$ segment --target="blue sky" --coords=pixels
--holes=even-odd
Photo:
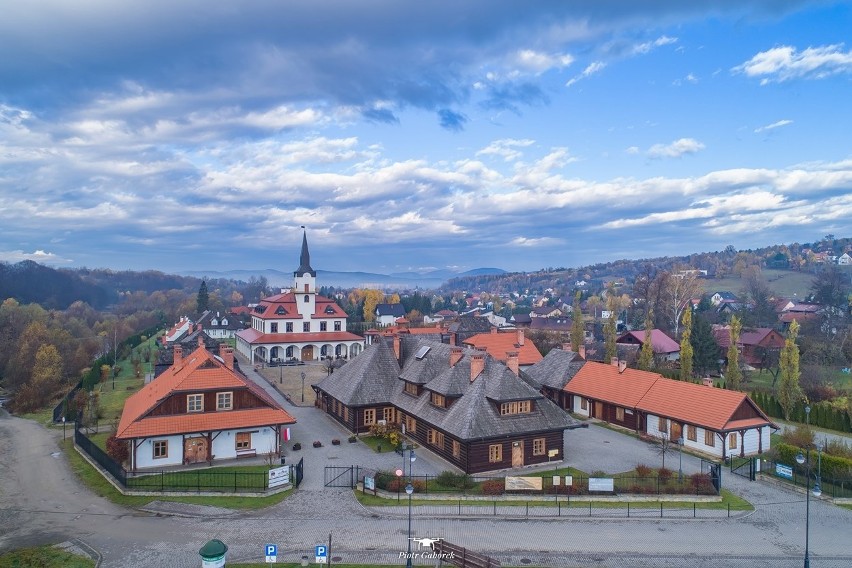
[[[301,225],[307,225],[314,268],[382,272],[492,266],[518,271],[716,250],[815,240],[829,233],[848,237],[852,207],[852,3],[785,0],[511,2],[490,0],[414,3],[384,0],[251,1],[247,2],[48,0],[8,3],[0,27],[0,261],[32,260],[55,266],[169,271],[296,268]]]

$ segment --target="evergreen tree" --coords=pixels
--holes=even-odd
[[[609,316],[604,326],[605,348],[605,361],[609,362],[612,358],[617,356],[616,338],[616,303],[612,294],[609,295],[607,302],[607,308],[609,311]]]
[[[653,310],[650,308],[646,314],[646,318],[644,323],[645,329],[644,338],[637,364],[638,368],[646,371],[651,369],[653,365],[653,349],[651,332],[653,325]]]
[[[570,339],[573,352],[579,352],[580,346],[584,345],[585,337],[584,321],[580,305],[580,292],[578,291],[575,295],[573,304],[572,323],[570,334]]]
[[[690,335],[690,340],[693,350],[693,370],[697,375],[702,376],[718,369],[719,349],[712,334],[711,326],[702,315],[697,314],[692,319],[692,331]]]
[[[197,312],[199,315],[203,313],[208,310],[209,306],[209,295],[206,280],[202,280],[199,289],[197,296],[196,302],[197,306]]]
[[[692,379],[693,355],[693,349],[691,344],[692,320],[692,309],[689,307],[684,311],[682,319],[683,331],[680,344],[680,376],[681,380],[688,381]]]
[[[797,321],[793,320],[788,331],[784,346],[781,351],[780,358],[780,378],[777,395],[778,401],[783,413],[785,420],[789,420],[796,405],[802,398],[802,393],[799,381],[800,377],[799,364],[799,349],[796,341],[800,327]]]
[[[728,361],[726,371],[726,381],[727,385],[730,390],[739,390],[742,382],[742,373],[739,364],[739,350],[738,346],[742,327],[741,320],[735,315],[731,317],[730,328],[730,344],[728,348]]]

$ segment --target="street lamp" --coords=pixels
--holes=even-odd
[[[409,449],[410,454],[409,457],[409,481],[405,488],[405,490],[408,496],[408,551],[406,564],[406,568],[412,568],[411,545],[411,535],[412,513],[412,504],[411,497],[414,491],[414,488],[412,482],[412,470],[413,464],[416,459],[416,457],[413,449]]]
[[[302,387],[301,396],[301,402],[304,403],[304,390],[305,372],[301,372]]]
[[[679,481],[682,481],[683,477],[682,466],[682,449],[684,444],[684,440],[683,436],[680,436],[677,441],[679,448]]]
[[[809,568],[809,500],[811,492],[810,483],[811,476],[810,453],[810,447],[808,447],[804,456],[801,451],[796,456],[796,462],[801,465],[805,463],[807,476],[806,487],[806,532],[805,545],[804,568]],[[821,497],[821,448],[818,447],[818,468],[812,492],[815,497]],[[809,417],[810,407],[805,406],[806,418]]]

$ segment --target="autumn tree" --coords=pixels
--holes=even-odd
[[[570,339],[573,351],[579,353],[580,346],[584,345],[585,337],[585,332],[583,316],[580,306],[580,292],[577,292],[574,299],[572,317],[572,325],[570,333]]]
[[[691,308],[684,311],[681,322],[683,326],[683,331],[680,343],[680,374],[681,380],[687,381],[692,378],[693,358],[693,348],[691,343],[692,323],[692,310]]]
[[[785,420],[789,420],[796,403],[802,399],[802,393],[800,385],[799,354],[799,349],[796,342],[800,326],[794,319],[789,328],[785,342],[780,354],[780,381],[778,387],[777,398],[784,414]]]
[[[740,319],[736,315],[732,316],[729,328],[729,334],[730,342],[727,353],[727,364],[725,376],[727,388],[731,390],[740,390],[742,383],[742,372],[739,365],[739,345],[742,326]]]
[[[365,322],[373,322],[375,319],[375,311],[377,305],[384,302],[384,295],[380,290],[368,289],[363,291],[364,295],[363,314],[363,318]]]
[[[643,343],[641,347],[637,365],[639,369],[647,371],[652,368],[654,360],[652,338],[653,321],[654,315],[652,308],[646,314],[645,323],[645,327]]]
[[[682,272],[678,274],[669,274],[663,283],[665,287],[662,294],[665,302],[666,313],[673,326],[673,330],[676,337],[679,333],[680,320],[684,311],[691,303],[692,298],[700,296],[702,292],[702,285],[695,272]]]

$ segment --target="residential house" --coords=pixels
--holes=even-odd
[[[509,354],[505,366],[485,352],[406,336],[395,336],[391,342],[379,342],[367,348],[364,354],[313,386],[317,397],[316,405],[354,432],[365,432],[380,421],[397,424],[406,435],[422,447],[436,454],[468,474],[563,460],[564,430],[582,426],[535,389],[521,375],[516,351]],[[557,450],[555,459],[549,453]]]
[[[183,353],[188,353],[194,350],[197,346],[202,345],[212,353],[216,353],[219,351],[221,342],[212,338],[202,329],[200,325],[196,325],[194,329],[188,334],[183,334],[178,341],[174,342],[169,348],[162,348],[157,350],[157,359],[154,363],[154,378],[158,377],[167,370],[174,364],[174,347],[180,346]]]
[[[398,318],[401,318],[405,316],[405,310],[403,305],[399,303],[391,304],[382,303],[377,305],[375,311],[375,321],[378,326],[389,326],[394,324]]]
[[[161,340],[164,345],[171,345],[181,340],[181,338],[189,333],[193,326],[192,322],[187,316],[182,316],[179,321],[166,331]]]
[[[542,356],[532,341],[526,340],[524,329],[518,329],[506,331],[499,331],[495,328],[491,328],[490,332],[475,335],[463,341],[463,345],[476,349],[484,350],[493,358],[504,363],[508,361],[508,353],[518,353],[518,363],[522,369],[530,366],[542,360]]]
[[[848,253],[844,253],[838,257],[836,263],[842,266],[847,266],[852,265],[852,256]]]
[[[267,454],[279,455],[281,443],[289,437],[288,426],[295,423],[295,419],[282,408],[260,387],[245,377],[235,366],[233,349],[222,344],[217,357],[201,344],[186,356],[180,346],[174,346],[174,363],[168,370],[126,400],[116,433],[118,439],[127,441],[130,447],[130,471],[204,462],[213,463],[234,458]]]
[[[554,306],[543,306],[539,307],[533,308],[529,315],[532,319],[539,318],[553,318],[562,316],[563,314],[562,310],[558,307]]]
[[[571,343],[566,343],[559,349],[553,349],[538,362],[525,370],[525,374],[532,382],[533,386],[548,398],[564,409],[569,409],[569,395],[564,390],[565,385],[573,378],[585,362],[585,345],[580,346],[578,352],[572,351]]]
[[[235,339],[236,332],[244,328],[238,316],[219,312],[214,313],[208,310],[201,315],[196,322],[196,326],[200,325],[207,335],[214,339]]]
[[[466,340],[475,335],[490,332],[492,327],[488,319],[471,315],[463,315],[449,325],[449,342],[453,345],[462,345]]]
[[[760,367],[764,365],[769,351],[774,350],[779,350],[784,346],[785,340],[783,336],[775,330],[770,328],[745,328],[741,331],[738,344],[742,362],[754,367]],[[725,359],[730,342],[730,326],[714,325],[711,330],[720,350],[720,359]]]
[[[710,296],[710,301],[714,306],[718,306],[721,302],[725,301],[732,302],[740,302],[739,298],[733,293],[729,291],[719,291]]]
[[[305,233],[303,236],[299,267],[294,273],[294,289],[263,299],[253,308],[251,328],[236,332],[236,349],[253,363],[268,363],[274,360],[291,360],[312,361],[331,357],[344,358],[353,357],[360,353],[365,344],[362,337],[346,331],[346,313],[336,302],[317,293],[316,271],[310,266],[310,256]]]
[[[571,331],[572,323],[572,319],[567,317],[537,317],[531,319],[530,329],[535,330],[550,331],[567,333]]]
[[[598,419],[656,438],[666,438],[673,441],[683,439],[683,447],[721,459],[736,455],[741,456],[758,455],[770,450],[770,432],[778,428],[745,393],[665,378],[655,373],[627,368],[623,361],[615,360],[610,364],[587,361],[567,383],[564,389],[569,396],[569,408],[572,412]]]
[[[517,327],[524,328],[531,326],[532,319],[529,314],[514,314],[509,318],[508,323]]]
[[[680,355],[680,346],[677,342],[662,331],[658,329],[650,330],[652,350],[656,360],[674,361],[679,359]],[[640,350],[645,342],[645,330],[638,330],[625,333],[616,339],[616,344],[631,345],[636,345]]]

